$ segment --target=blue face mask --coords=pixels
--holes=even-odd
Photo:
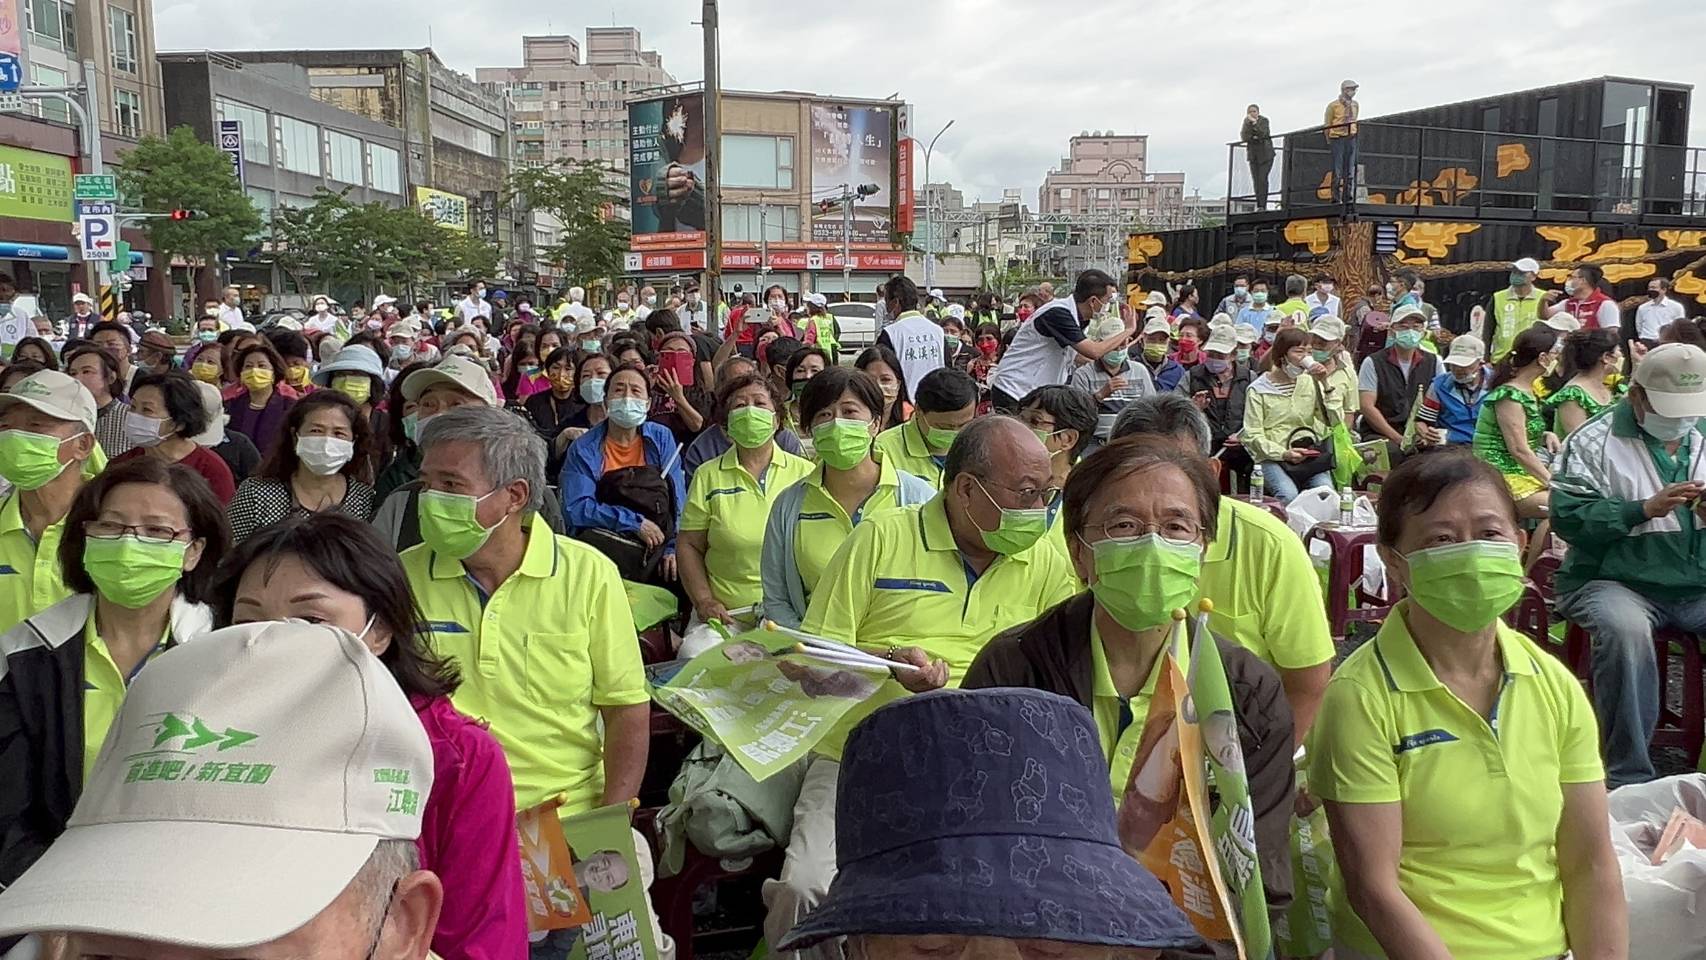
[[[608,401],[607,406],[607,413],[610,420],[619,426],[630,429],[640,426],[647,418],[647,401],[638,398],[624,397]]]
[[[1122,349],[1107,352],[1102,359],[1106,366],[1116,369],[1125,366],[1129,358],[1128,350]]]
[[[1422,330],[1406,329],[1397,331],[1393,338],[1395,345],[1405,350],[1413,350],[1420,346],[1423,338]]]

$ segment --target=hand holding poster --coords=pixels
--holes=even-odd
[[[798,640],[788,633],[760,628],[741,632],[689,661],[665,684],[652,688],[656,702],[709,739],[720,744],[756,780],[761,782],[815,750],[836,755],[853,719],[905,694],[883,669],[828,660],[796,651]]]
[[[532,957],[545,953],[568,960],[610,960],[616,956],[633,960],[657,960],[656,944],[627,804],[616,804],[558,820],[552,803],[518,815],[529,901],[530,927],[536,938]],[[538,925],[547,914],[546,926]]]

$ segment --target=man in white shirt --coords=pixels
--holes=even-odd
[[[919,310],[917,287],[908,277],[897,275],[881,287],[887,315],[897,318],[885,325],[877,338],[877,344],[893,350],[900,362],[909,400],[924,376],[945,365],[945,336],[942,327]]]
[[[635,312],[635,321],[644,321],[657,306],[657,296],[655,288],[649,284],[642,287],[639,293],[640,300]]]
[[[475,317],[482,317],[489,323],[492,317],[492,306],[485,300],[486,290],[485,284],[480,281],[473,281],[467,285],[465,298],[457,303],[455,310],[460,323],[472,322]]]
[[[1065,384],[1076,356],[1099,362],[1108,353],[1126,346],[1136,331],[1136,314],[1125,310],[1123,329],[1101,340],[1087,340],[1084,326],[1116,297],[1116,283],[1106,272],[1092,269],[1079,273],[1072,294],[1045,304],[1018,328],[991,381],[991,398],[998,411],[1017,411],[1018,401],[1039,386]]]
[[[1656,277],[1649,281],[1647,289],[1648,301],[1639,305],[1636,310],[1636,336],[1649,347],[1656,346],[1664,329],[1677,320],[1685,319],[1686,313],[1682,303],[1668,298],[1670,283],[1668,279]]]
[[[241,293],[237,286],[226,286],[223,291],[223,297],[218,319],[224,329],[253,331],[254,327],[246,319],[241,306]]]
[[[1309,308],[1311,313],[1318,307],[1325,308],[1331,316],[1340,317],[1341,303],[1341,298],[1334,293],[1335,283],[1333,276],[1323,274],[1316,278],[1314,292],[1305,298],[1305,302]]]

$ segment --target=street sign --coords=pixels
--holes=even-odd
[[[811,251],[807,253],[807,269],[811,271],[817,271],[824,269],[824,256],[822,252],[818,251]]]
[[[26,107],[26,101],[21,94],[14,92],[0,92],[0,112],[7,113],[22,113]]]
[[[128,272],[119,272],[111,275],[110,279],[113,286],[121,292],[129,290],[133,284],[133,278]]]
[[[219,120],[218,125],[218,145],[220,150],[228,156],[232,167],[233,174],[240,186],[245,185],[243,147],[241,120]]]
[[[18,90],[23,84],[23,69],[21,59],[17,53],[0,53],[0,92],[12,92]],[[17,43],[14,35],[13,44]]]
[[[118,231],[116,205],[110,202],[94,201],[77,201],[77,223],[82,259],[86,262],[115,260],[117,253]]]
[[[114,201],[118,200],[116,175],[104,174],[76,174],[74,184],[74,199],[79,200]]]

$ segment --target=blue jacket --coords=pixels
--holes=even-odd
[[[625,532],[638,532],[643,518],[631,509],[598,502],[595,493],[597,484],[604,472],[603,445],[608,435],[608,420],[588,431],[569,447],[559,480],[565,520],[570,528],[579,529],[594,527]],[[673,487],[677,519],[684,506],[687,496],[677,443],[669,428],[648,420],[640,428],[647,465],[660,468]],[[666,553],[674,553],[675,541],[673,535],[665,545]]]
[[[1439,404],[1437,426],[1445,431],[1447,442],[1451,444],[1468,444],[1472,441],[1487,390],[1486,385],[1491,375],[1490,370],[1483,376],[1480,387],[1474,394],[1472,400],[1466,402],[1457,387],[1452,373],[1449,369],[1434,378],[1430,391]]]

